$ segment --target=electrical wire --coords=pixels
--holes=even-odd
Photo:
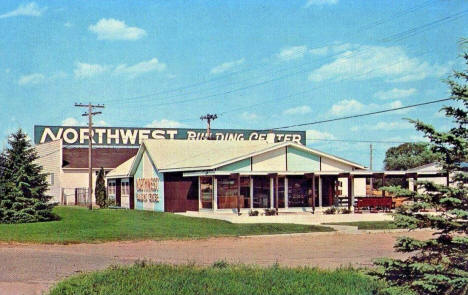
[[[365,113],[353,115],[340,117],[329,119],[316,121],[312,122],[289,125],[261,130],[262,131],[276,130],[293,128],[294,127],[298,127],[307,126],[325,123],[344,120],[348,119],[361,117],[379,114],[401,110],[431,104],[452,100],[452,98],[445,98],[441,99],[405,106],[401,107],[393,108],[377,111]]]

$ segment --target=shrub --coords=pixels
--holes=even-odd
[[[248,215],[251,216],[258,216],[259,215],[259,211],[257,210],[249,210]]]
[[[264,215],[267,216],[271,216],[276,215],[276,209],[265,209],[264,211]]]
[[[329,215],[336,214],[337,210],[335,207],[331,207],[327,209],[322,213]]]
[[[215,261],[212,266],[215,268],[221,268],[219,269],[226,268],[230,265],[229,264],[227,261],[223,260],[217,260],[219,261]]]
[[[344,208],[340,210],[340,213],[343,214],[350,214],[351,212],[352,211],[347,208]]]

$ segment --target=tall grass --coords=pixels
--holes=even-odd
[[[22,224],[0,224],[0,241],[11,242],[50,243],[69,243],[98,242],[128,240],[141,240],[150,239],[154,240],[173,239],[187,239],[228,236],[291,233],[324,231],[331,231],[331,228],[320,226],[285,224],[233,224],[228,222],[212,219],[187,217],[169,213],[160,213],[147,211],[102,209],[90,211],[86,208],[72,207],[58,207],[53,210],[60,217],[58,221]]]
[[[174,294],[180,295],[207,294],[219,295],[230,294],[268,294],[272,295],[279,294],[350,295],[357,294],[361,295],[373,294],[382,287],[382,284],[351,268],[345,268],[331,271],[305,267],[297,268],[286,268],[274,266],[268,268],[240,265],[229,265],[206,267],[200,267],[192,265],[173,266],[169,265],[136,264],[130,267],[116,267],[94,273],[84,274],[69,278],[59,283],[51,290],[50,295],[63,295],[72,294],[76,295],[109,294],[117,295]]]

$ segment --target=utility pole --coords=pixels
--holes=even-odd
[[[373,146],[374,145],[370,144],[370,163],[369,167],[372,172],[373,166]],[[373,179],[371,176],[370,181],[370,188],[371,194],[372,196],[373,188]]]
[[[104,105],[94,105],[90,103],[88,104],[75,103],[75,107],[86,107],[88,108],[88,112],[83,113],[82,116],[88,116],[88,168],[89,172],[88,195],[89,202],[88,206],[89,210],[92,210],[92,140],[93,136],[92,131],[92,125],[93,127],[92,118],[93,116],[98,114],[102,114],[102,112],[93,112],[93,108],[104,108]]]
[[[201,120],[207,120],[207,139],[210,140],[212,139],[211,132],[211,123],[212,119],[213,121],[218,118],[216,114],[210,114],[208,113],[207,115],[203,116],[200,117]]]

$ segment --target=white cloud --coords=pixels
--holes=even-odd
[[[284,115],[301,115],[306,114],[311,112],[311,108],[309,106],[305,105],[301,106],[300,106],[292,108],[287,109],[284,111],[283,112]]]
[[[375,130],[386,131],[395,130],[414,129],[413,125],[407,122],[401,121],[396,121],[390,122],[382,121],[372,125],[368,125],[354,126],[350,130],[356,132],[362,130]]]
[[[226,62],[220,65],[213,67],[210,71],[211,74],[217,74],[225,72],[235,67],[242,65],[245,61],[244,57],[240,59],[235,61]]]
[[[100,127],[104,126],[108,126],[108,123],[106,121],[102,120],[97,120],[99,121],[93,122],[93,126],[102,126]]]
[[[247,120],[254,120],[258,119],[258,115],[254,113],[247,112],[243,112],[241,115],[242,119]]]
[[[309,7],[315,5],[319,6],[326,5],[333,5],[338,3],[338,0],[308,0],[305,6],[305,7]]]
[[[125,75],[130,78],[134,78],[142,74],[154,71],[162,72],[166,69],[166,65],[160,62],[157,58],[150,59],[152,60],[145,61],[129,66],[125,64],[118,65],[114,70],[114,74],[121,75]]]
[[[414,88],[405,89],[393,88],[393,89],[386,91],[379,91],[374,94],[374,97],[384,100],[391,99],[404,98],[412,95],[416,93],[418,91]]]
[[[329,47],[325,46],[326,47],[314,48],[309,50],[309,53],[313,55],[323,56],[328,54],[329,51]]]
[[[356,113],[364,109],[365,105],[358,101],[354,99],[347,99],[340,101],[332,106],[330,112],[333,115],[343,115],[352,113]]]
[[[124,21],[117,20],[112,18],[108,19],[104,18],[98,21],[95,25],[90,25],[88,29],[92,32],[96,34],[99,40],[138,40],[146,35],[146,31],[140,28],[136,27],[130,27],[126,25]]]
[[[281,50],[277,55],[278,58],[284,61],[286,61],[301,58],[304,56],[307,51],[307,46],[303,45],[304,46],[298,46],[288,47]]]
[[[425,61],[415,58],[409,57],[401,47],[395,46],[391,47],[375,46],[369,46],[363,45],[359,46],[347,44],[343,44],[354,48],[341,53],[333,62],[326,64],[310,73],[309,80],[319,82],[325,80],[352,79],[357,80],[363,80],[375,78],[384,78],[389,82],[403,82],[421,80],[430,77],[439,77],[448,72],[450,64],[446,65],[431,64]]]
[[[384,104],[374,104],[376,103],[366,104],[362,103],[354,99],[344,99],[332,105],[332,106],[328,113],[332,115],[339,116],[349,115],[359,113],[364,113],[387,109],[399,108],[404,106],[402,102],[398,100],[394,101]],[[408,109],[402,109],[404,110],[399,110],[392,112],[399,114],[404,113],[408,111]]]
[[[77,62],[75,66],[74,72],[75,78],[83,79],[84,78],[90,78],[103,73],[107,71],[108,67],[103,65],[95,64],[89,64],[85,63]]]
[[[306,137],[309,142],[309,140],[326,139],[335,139],[335,136],[330,133],[316,130],[311,129],[313,130],[306,130]]]
[[[22,86],[29,85],[35,85],[40,83],[44,81],[45,80],[45,76],[43,74],[35,73],[33,74],[21,76],[19,80],[18,79],[18,84]]]
[[[43,12],[47,9],[46,7],[42,8],[41,8],[34,2],[29,2],[31,3],[23,4],[19,5],[15,10],[0,15],[0,18],[5,18],[19,16],[41,16]]]
[[[70,27],[72,26],[72,23],[68,21],[65,23],[64,22],[64,26],[69,28]]]
[[[163,119],[159,120],[155,120],[145,126],[146,127],[151,128],[160,127],[171,128],[175,128],[185,126],[181,123],[176,121],[166,119]]]
[[[63,126],[77,126],[81,125],[79,121],[76,119],[72,117],[67,117],[69,118],[64,119],[61,124]]]

